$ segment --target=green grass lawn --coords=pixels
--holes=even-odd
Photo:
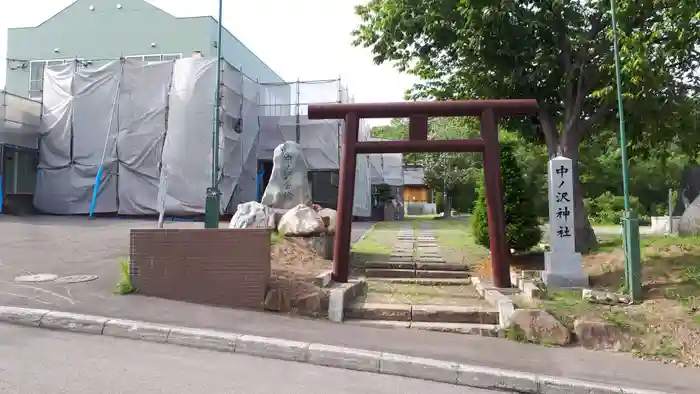
[[[470,226],[467,220],[430,220],[424,222],[423,226],[435,229],[437,236],[437,242],[445,259],[450,262],[473,264],[487,257],[489,252],[488,249],[476,244],[473,237]]]
[[[392,251],[392,249],[397,240],[399,229],[406,223],[398,221],[378,222],[369,230],[361,240],[352,246],[352,253],[354,261],[359,262],[363,262],[373,260],[387,260]]]
[[[403,227],[412,227],[417,236],[419,228],[434,229],[437,237],[437,242],[445,259],[449,262],[470,264],[480,261],[488,255],[488,249],[475,244],[468,222],[464,220],[435,220],[431,218],[413,217],[404,221],[394,221],[380,222],[374,225],[372,229],[368,231],[364,238],[352,247],[353,254],[358,262],[368,261],[380,257],[387,258],[397,240],[399,229]]]
[[[646,236],[641,238],[642,270],[642,281],[645,301],[636,305],[601,305],[582,300],[580,291],[553,289],[547,291],[546,298],[538,304],[571,328],[576,318],[598,319],[615,325],[631,338],[631,345],[626,350],[641,356],[662,359],[673,359],[700,367],[700,237],[680,237]],[[620,237],[610,237],[602,240],[600,248],[584,257],[584,265],[591,278],[592,287],[616,293],[622,291],[624,272],[621,249],[622,241]]]

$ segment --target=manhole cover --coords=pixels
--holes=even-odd
[[[58,277],[58,275],[50,274],[34,274],[32,275],[26,275],[15,277],[14,281],[20,283],[28,283],[47,282],[56,280]]]
[[[55,282],[60,283],[79,283],[92,281],[98,278],[98,276],[94,275],[72,275],[70,276],[66,276],[60,277],[55,280]]]

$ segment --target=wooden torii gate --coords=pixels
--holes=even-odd
[[[536,115],[538,107],[535,99],[520,100],[490,100],[423,102],[329,104],[309,105],[308,119],[341,119],[345,121],[341,150],[340,179],[332,278],[337,282],[346,283],[349,277],[352,216],[357,154],[447,152],[479,152],[483,154],[485,183],[492,269],[495,287],[510,287],[510,254],[506,240],[500,164],[500,152],[497,121],[500,117]],[[471,116],[480,118],[480,139],[460,140],[428,140],[428,117],[458,117]],[[409,139],[398,141],[358,141],[360,118],[409,118]]]

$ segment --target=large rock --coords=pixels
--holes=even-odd
[[[571,342],[571,335],[567,327],[566,327],[555,318],[548,313],[544,311],[536,309],[518,309],[511,315],[510,324],[519,327],[523,332],[527,340],[532,342],[546,344],[559,345],[563,346]]]
[[[280,220],[277,228],[279,233],[286,236],[306,236],[322,234],[326,232],[326,226],[320,215],[310,207],[300,204],[285,213]]]
[[[328,302],[328,293],[322,289],[301,279],[272,276],[268,282],[268,288],[264,302],[264,307],[266,310],[284,313],[292,313],[304,316],[320,317],[327,314]]]
[[[598,320],[589,320],[580,318],[575,320],[574,325],[574,331],[579,342],[582,346],[590,349],[605,350],[630,351],[633,346],[633,342],[628,333],[621,326],[611,323]]]
[[[700,235],[700,195],[693,200],[691,204],[687,206],[681,217],[679,224],[679,234],[683,236],[687,236]]]
[[[328,222],[326,226],[328,234],[334,234],[336,230],[336,224],[337,214],[336,210],[328,208],[323,208],[318,211],[319,216],[323,219]]]
[[[274,213],[270,208],[255,201],[243,203],[238,205],[235,213],[230,221],[229,228],[233,229],[252,228],[275,228],[276,226]]]
[[[284,209],[290,209],[300,204],[308,206],[311,202],[311,192],[308,177],[308,165],[301,148],[299,144],[291,141],[288,141],[275,148],[273,155],[273,167],[269,182],[264,192],[262,199],[262,204],[273,208]]]
[[[682,173],[677,199],[672,216],[682,216],[686,209],[700,194],[700,166],[696,165],[690,165],[685,167]]]

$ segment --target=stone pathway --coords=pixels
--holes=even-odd
[[[431,229],[421,229],[416,237],[412,227],[405,225],[399,231],[396,242],[387,261],[370,261],[362,264],[357,273],[369,278],[386,280],[396,283],[405,283],[435,285],[465,285],[470,283],[470,274],[467,270],[465,265],[446,263],[440,252],[437,240],[436,231]]]
[[[441,254],[436,230],[422,222],[420,228],[417,232],[409,225],[402,226],[387,261],[372,261],[364,263],[356,272],[360,275],[365,276],[368,281],[368,292],[362,300],[351,305],[345,310],[350,323],[413,328],[490,336],[497,334],[498,313],[480,298],[471,285],[470,274],[466,265],[447,263]]]

